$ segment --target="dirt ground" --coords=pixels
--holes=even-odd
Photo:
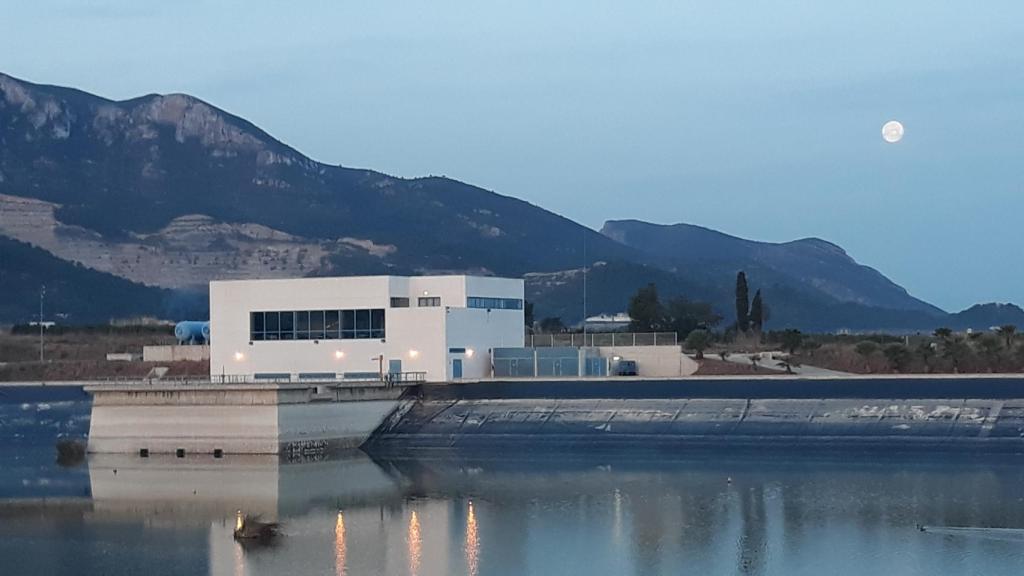
[[[758,366],[746,365],[723,361],[719,359],[714,359],[706,356],[703,360],[698,360],[699,368],[694,375],[723,375],[780,374],[779,371],[769,369]]]
[[[121,332],[113,330],[109,332],[50,334],[44,336],[44,364],[39,362],[39,335],[0,333],[0,381],[43,381],[118,378],[142,378],[148,375],[154,367],[161,366],[169,368],[167,376],[197,376],[208,375],[208,362],[147,363],[139,361],[106,361],[107,353],[131,353],[141,356],[143,346],[173,344],[176,340],[170,331]]]

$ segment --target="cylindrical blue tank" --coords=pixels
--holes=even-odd
[[[194,344],[202,342],[208,342],[209,328],[209,322],[199,321],[183,321],[176,324],[174,332],[179,344]]]

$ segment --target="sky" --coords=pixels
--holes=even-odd
[[[529,201],[597,229],[608,219],[634,218],[661,223],[688,222],[757,240],[784,241],[813,236],[836,242],[860,262],[876,268],[918,296],[950,311],[989,301],[1024,303],[1024,157],[1024,4],[1018,0],[954,1],[930,0],[823,2],[819,0],[589,1],[239,1],[37,0],[5,3],[0,14],[0,71],[33,82],[71,86],[118,100],[149,93],[187,92],[246,119],[316,160],[403,176],[444,175]],[[903,122],[907,134],[898,144],[884,143],[880,128],[890,118]]]

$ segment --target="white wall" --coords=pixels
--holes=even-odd
[[[453,308],[448,311],[446,325],[448,348],[467,348],[466,353],[447,353],[447,379],[452,379],[452,360],[458,358],[463,360],[463,378],[483,378],[491,376],[491,349],[499,347],[522,347],[524,343],[524,310],[510,310],[460,309]],[[474,351],[471,356],[467,353],[470,349]],[[492,294],[482,294],[488,298]]]
[[[431,382],[449,379],[451,363],[448,352],[451,347],[474,348],[473,358],[464,359],[464,377],[482,377],[490,373],[488,349],[497,346],[521,346],[523,342],[523,310],[465,309],[467,296],[523,298],[523,280],[458,276],[392,277],[391,276],[210,282],[211,332],[210,375],[250,376],[257,373],[311,373],[378,372],[380,365],[377,356],[384,355],[383,367],[387,372],[389,359],[401,359],[403,372],[424,371]],[[250,341],[249,314],[254,311],[333,310],[334,309],[384,308],[386,321],[386,339]],[[441,307],[417,307],[417,297],[436,296],[441,298]],[[390,297],[409,297],[410,308],[390,308]]]
[[[623,359],[636,361],[638,377],[664,377],[687,376],[695,374],[699,366],[694,360],[682,353],[678,346],[603,346],[598,348],[600,355],[608,359],[617,356]]]

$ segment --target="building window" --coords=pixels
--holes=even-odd
[[[292,340],[296,338],[295,333],[295,313],[291,312],[279,312],[280,320],[280,339],[285,340]]]
[[[408,308],[410,305],[410,299],[407,297],[390,297],[390,307],[395,308]]]
[[[441,304],[441,298],[437,296],[431,297],[418,297],[418,307],[439,307]]]
[[[305,340],[309,339],[309,311],[299,311],[294,313],[295,319],[295,339],[301,340]],[[285,312],[281,314],[293,314]]]
[[[279,340],[279,312],[265,312],[265,340]]]
[[[325,339],[336,339],[340,337],[340,312],[336,310],[325,311]]]
[[[342,339],[353,339],[356,337],[355,322],[355,310],[341,310],[342,324]]]
[[[344,339],[382,339],[386,338],[384,309],[364,309],[360,310],[330,310],[250,312],[250,340],[256,341],[277,340],[321,340]]]
[[[472,297],[467,297],[467,308],[492,309],[519,310],[523,309],[523,302],[521,299],[507,298]]]
[[[250,340],[264,340],[264,312],[252,312],[250,316],[251,335]]]
[[[385,317],[383,309],[372,309],[370,312],[371,338],[376,339],[385,339]]]
[[[371,337],[370,324],[370,310],[356,310],[356,339],[367,339]]]
[[[324,339],[324,323],[325,311],[309,311],[310,323],[310,332],[309,337],[310,339],[319,340]]]

